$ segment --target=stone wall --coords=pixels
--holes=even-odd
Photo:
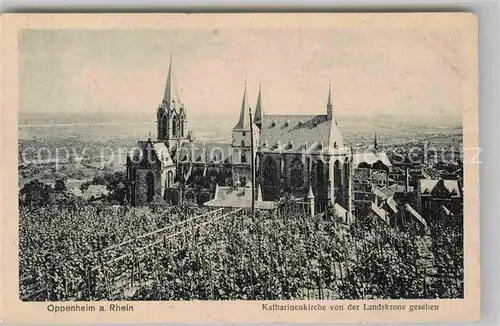
[[[155,170],[149,169],[137,169],[136,174],[135,191],[135,195],[136,199],[135,201],[136,205],[145,205],[148,201],[148,191],[147,176],[148,172],[152,172],[153,176],[154,184],[154,196],[162,197],[162,192],[161,179],[160,172]]]

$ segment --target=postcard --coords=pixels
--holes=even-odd
[[[2,321],[9,323],[273,323],[460,322],[480,319],[478,83],[477,17],[472,13],[383,13],[123,14],[6,14],[2,18]]]

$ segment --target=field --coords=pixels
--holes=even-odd
[[[460,230],[435,226],[434,232],[419,236],[407,233],[394,233],[384,225],[367,221],[348,227],[340,224],[335,216],[310,218],[298,206],[285,202],[277,203],[278,214],[260,212],[253,218],[244,210],[219,210],[211,212],[205,209],[188,207],[172,207],[157,203],[141,208],[114,208],[97,205],[57,205],[39,210],[22,209],[20,219],[20,287],[23,300],[182,300],[275,299],[349,299],[462,297],[463,293],[461,257]]]

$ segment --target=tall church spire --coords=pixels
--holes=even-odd
[[[333,114],[333,107],[331,99],[331,84],[329,84],[328,102],[327,103],[327,119],[330,120],[334,119]],[[335,118],[335,122],[337,125],[337,121]]]
[[[261,84],[259,84],[259,90],[257,102],[256,106],[254,122],[258,127],[260,129],[262,124],[262,120],[263,116],[261,98]]]
[[[233,129],[235,129],[250,130],[250,126],[249,109],[246,103],[247,86],[245,82],[245,86],[242,103],[239,120],[238,122]]]
[[[170,62],[168,74],[166,84],[163,100],[163,105],[167,108],[172,109],[170,108],[180,107],[180,101],[177,89],[173,72],[173,66],[172,55],[170,55]]]
[[[378,150],[377,135],[376,131],[375,133],[374,138],[374,150]]]

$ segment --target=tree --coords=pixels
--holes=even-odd
[[[108,174],[104,175],[104,178],[106,186],[109,191],[108,199],[112,201],[116,201],[120,204],[123,205],[126,203],[128,187],[127,188],[128,182],[125,173],[119,171],[112,174]]]
[[[45,206],[53,201],[54,193],[53,189],[50,186],[43,183],[36,179],[29,183],[24,186],[20,191],[19,197],[20,205],[30,207],[34,207]]]
[[[64,179],[57,179],[55,183],[54,190],[57,193],[61,193],[67,191],[67,187]]]

